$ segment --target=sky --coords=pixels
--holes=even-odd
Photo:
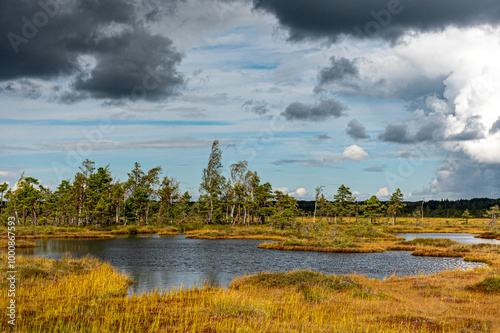
[[[343,183],[362,201],[374,194],[384,201],[399,187],[407,200],[500,198],[500,5],[497,0],[356,0],[39,0],[5,0],[0,3],[0,181],[14,185],[23,172],[54,190],[63,179],[72,179],[85,158],[96,162],[96,167],[109,165],[114,179],[124,181],[137,160],[145,171],[162,165],[163,175],[177,178],[183,191],[188,191],[196,198],[213,140],[220,140],[226,176],[232,163],[248,160],[249,169],[257,172],[262,181],[301,200],[313,200],[316,187],[323,186],[328,200]]]

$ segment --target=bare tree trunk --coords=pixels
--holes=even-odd
[[[231,219],[230,220],[231,224],[234,225],[234,217],[235,205],[231,205],[230,214]]]
[[[118,204],[116,210],[115,217],[115,221],[117,225],[119,225],[120,211],[120,204]]]
[[[315,204],[313,216],[313,224],[315,221],[316,215],[317,203],[316,201]]]

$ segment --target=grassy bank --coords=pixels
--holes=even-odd
[[[500,296],[498,272],[491,267],[467,272],[449,271],[430,276],[398,278],[391,277],[382,281],[354,275],[346,276],[327,276],[312,272],[266,273],[243,277],[232,282],[229,289],[214,288],[206,286],[184,290],[157,291],[143,296],[126,297],[128,278],[114,270],[109,265],[92,258],[51,260],[18,256],[17,261],[17,332],[340,332],[491,332],[500,331],[500,318],[497,313]],[[2,293],[7,289],[5,271],[0,272]],[[3,309],[7,306],[8,299],[2,296],[0,304]],[[2,330],[8,330],[5,315],[2,319]],[[3,268],[7,257],[1,256]]]
[[[465,220],[457,218],[425,218],[423,221],[419,219],[414,219],[400,218],[396,225],[389,224],[382,227],[384,231],[394,234],[401,233],[465,233],[478,234],[483,233],[489,230],[488,221],[490,220],[485,218],[481,219],[470,219],[467,223]]]
[[[29,241],[23,240],[16,240],[15,243],[15,247],[18,248],[30,248],[38,246],[34,243]],[[8,239],[0,239],[0,249],[6,249],[9,247],[9,243]]]
[[[296,231],[278,229],[267,226],[258,225],[249,227],[236,225],[234,226],[216,226],[210,225],[188,231],[185,230],[186,238],[207,239],[256,239],[265,240],[284,241],[296,235]]]
[[[476,236],[476,238],[489,239],[493,239],[500,240],[500,232],[485,232],[487,233],[483,233]]]
[[[87,226],[60,226],[56,227],[52,226],[31,226],[27,227],[17,226],[15,231],[16,235],[16,239],[36,239],[59,238],[84,239],[109,239],[114,238],[119,235],[155,234],[164,235],[176,235],[180,232],[178,228],[171,226],[154,226],[150,225],[146,226],[132,226],[117,226],[109,227]],[[3,226],[0,229],[0,239],[5,239],[7,236],[7,228]]]

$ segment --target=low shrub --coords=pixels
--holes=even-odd
[[[500,293],[500,278],[498,277],[490,277],[486,278],[482,281],[476,284],[469,287],[470,288],[467,289],[481,292],[492,293]]]

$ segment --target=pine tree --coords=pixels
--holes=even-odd
[[[352,204],[354,200],[354,199],[350,190],[350,188],[343,185],[341,185],[338,189],[337,193],[334,195],[335,203],[335,210],[338,215],[339,215],[340,219],[340,223],[342,223],[343,219],[343,217],[346,213],[350,213]]]
[[[363,216],[370,219],[370,223],[374,223],[378,217],[380,217],[384,216],[384,211],[386,207],[382,205],[378,198],[374,195],[369,199],[365,201],[361,208],[363,211]]]
[[[404,197],[400,189],[398,188],[391,196],[388,202],[387,201],[388,207],[387,211],[392,217],[392,223],[395,224],[396,222],[396,218],[398,211],[404,207],[406,206],[403,202]]]

